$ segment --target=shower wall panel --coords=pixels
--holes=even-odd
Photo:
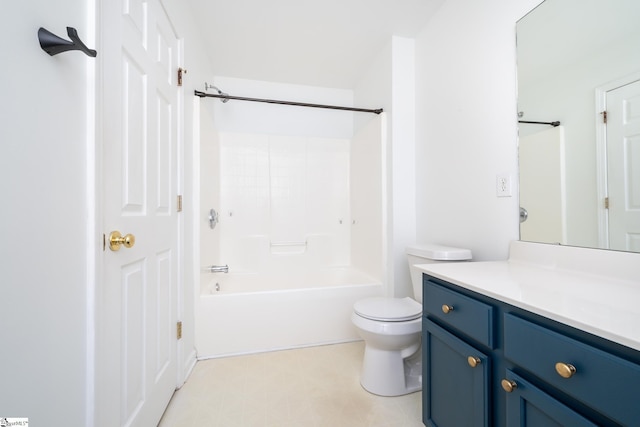
[[[386,239],[383,225],[385,221],[384,209],[385,203],[385,184],[384,180],[385,172],[385,118],[384,114],[373,118],[355,134],[351,144],[350,167],[351,192],[350,199],[352,218],[351,251],[351,266],[370,275],[376,279],[382,281],[385,265],[383,261],[384,257],[384,246]]]
[[[221,258],[235,272],[264,272],[282,269],[296,269],[350,265],[349,151],[351,142],[347,139],[318,138],[225,132],[220,133],[220,171],[221,199],[220,204]]]

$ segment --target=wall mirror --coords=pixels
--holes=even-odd
[[[517,43],[520,199],[521,215],[520,240],[598,248],[640,252],[640,0],[546,0],[517,23]]]

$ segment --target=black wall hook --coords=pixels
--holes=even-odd
[[[67,27],[67,33],[71,41],[66,40],[61,38],[47,30],[41,27],[38,31],[38,38],[42,49],[50,55],[52,56],[64,52],[74,50],[78,50],[83,52],[90,57],[96,57],[97,53],[96,50],[89,49],[80,39],[75,28]]]

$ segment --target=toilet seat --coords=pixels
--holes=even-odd
[[[402,298],[393,298],[375,297],[357,301],[354,305],[354,312],[358,315],[364,318],[376,321],[385,322],[403,322],[417,319],[421,317],[422,313],[422,305],[416,301],[408,297]]]

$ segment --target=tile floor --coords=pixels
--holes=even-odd
[[[331,345],[209,360],[198,362],[186,384],[175,393],[159,425],[163,427],[215,426],[232,427],[313,427],[317,426],[346,427],[422,427],[421,416],[421,392],[397,397],[379,397],[366,392],[359,384],[359,374],[364,348],[363,341],[344,344]]]

